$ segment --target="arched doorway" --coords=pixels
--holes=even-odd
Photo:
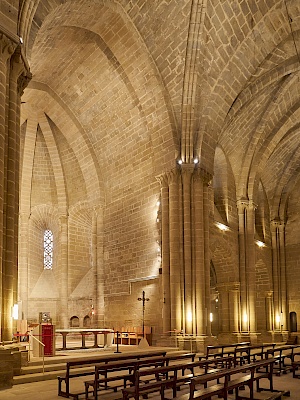
[[[297,316],[296,312],[290,312],[290,332],[297,332]]]

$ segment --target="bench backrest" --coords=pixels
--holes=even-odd
[[[82,368],[91,366],[92,367],[99,363],[104,364],[121,361],[128,360],[139,360],[145,358],[166,357],[166,351],[160,351],[156,352],[149,353],[151,352],[132,354],[124,354],[116,356],[100,357],[85,359],[70,361],[66,363],[66,375],[67,377],[71,374],[70,370],[74,368]]]

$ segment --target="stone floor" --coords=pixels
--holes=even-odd
[[[57,395],[58,386],[57,379],[51,380],[15,385],[10,389],[2,390],[0,392],[0,400],[52,400],[61,399],[63,398]],[[280,376],[274,376],[274,388],[277,390],[289,390],[292,395],[288,398],[291,400],[300,400],[300,379],[293,378],[291,372]],[[64,355],[67,361],[68,356],[80,355],[83,356],[90,351],[98,351],[96,350],[82,350],[78,349],[61,352],[57,352],[57,355]],[[98,396],[100,400],[116,400],[121,398],[121,393],[115,393],[111,391],[103,392]],[[271,393],[267,391],[255,394],[255,399],[266,399]],[[123,352],[135,350],[141,350],[136,346],[122,346],[118,349]],[[76,378],[76,385],[79,389],[83,388],[83,381],[87,379],[84,376],[82,379]],[[160,396],[158,394],[149,395],[149,399],[155,400],[159,400]],[[180,395],[184,393],[188,392],[188,386],[180,391]],[[114,348],[110,351],[115,352]],[[167,397],[172,398],[171,394]],[[233,399],[234,395],[229,397]],[[72,388],[76,391],[76,387]],[[244,392],[247,393],[247,388]],[[169,393],[166,390],[166,395]],[[150,348],[154,350],[155,348]]]

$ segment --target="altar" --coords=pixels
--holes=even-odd
[[[55,334],[61,334],[63,343],[62,344],[62,349],[67,351],[67,336],[71,334],[76,335],[81,335],[81,349],[87,349],[86,342],[86,336],[92,334],[94,335],[94,343],[93,348],[97,348],[102,347],[106,348],[111,346],[113,342],[114,334],[114,329],[89,328],[72,328],[68,329],[56,329]],[[99,335],[103,335],[103,346],[99,345]]]

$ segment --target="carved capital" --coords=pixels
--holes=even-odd
[[[23,94],[25,89],[28,85],[30,81],[32,78],[32,74],[29,72],[28,72],[20,75],[18,79],[18,93],[21,97]]]
[[[0,34],[0,60],[3,62],[5,62],[11,57],[15,50],[17,46],[12,40],[8,38],[5,34],[1,33]]]
[[[168,187],[168,177],[167,173],[164,173],[158,176],[156,176],[157,181],[160,183],[161,187],[161,188],[165,188]]]
[[[179,174],[179,170],[178,169],[174,169],[170,171],[167,174],[168,183],[169,185],[178,183]]]
[[[194,172],[193,176],[195,181],[199,181],[200,180],[207,186],[211,186],[213,177],[214,176],[207,171],[202,168],[198,168],[194,170]]]

